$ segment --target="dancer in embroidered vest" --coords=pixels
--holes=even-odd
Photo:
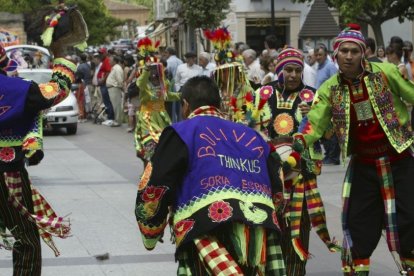
[[[17,78],[7,77],[4,71],[0,70],[0,221],[0,235],[2,239],[0,246],[13,250],[13,275],[41,275],[41,269],[42,263],[40,237],[50,246],[58,257],[59,253],[52,239],[52,235],[62,238],[68,237],[70,229],[69,223],[57,215],[43,197],[31,183],[24,165],[37,165],[43,157],[42,126],[42,118],[40,111],[60,102],[70,93],[70,87],[74,78],[75,64],[61,57],[60,49],[54,48],[54,54],[55,58],[51,82],[39,84]],[[0,44],[0,69],[7,67],[8,59],[3,48]],[[6,228],[11,232],[12,236],[6,233]]]
[[[269,146],[256,131],[242,125],[225,120],[219,109],[221,102],[218,87],[213,80],[205,76],[198,76],[189,80],[182,88],[183,108],[183,117],[189,119],[164,129],[154,154],[139,184],[136,205],[136,216],[145,247],[151,251],[163,235],[164,229],[169,221],[172,231],[172,237],[176,244],[176,258],[179,262],[178,275],[257,275],[285,275],[284,264],[279,243],[279,233],[275,205],[272,198],[280,199],[282,190],[279,174],[280,167],[271,155]]]
[[[171,124],[171,120],[165,108],[165,101],[177,101],[181,98],[179,93],[170,92],[164,74],[164,67],[157,59],[155,55],[159,45],[159,41],[154,43],[150,38],[144,38],[139,41],[137,46],[140,54],[143,59],[140,70],[140,75],[137,80],[136,84],[140,92],[139,94],[140,108],[137,114],[137,122],[135,130],[135,144],[137,157],[143,161],[145,167],[153,154],[160,135],[163,129]]]
[[[343,207],[342,222],[344,234],[343,253],[343,270],[346,275],[369,275],[370,258],[380,239],[382,230],[385,226],[386,238],[389,249],[392,253],[402,275],[413,275],[414,259],[414,207],[412,203],[414,171],[413,144],[414,139],[412,135],[409,116],[405,102],[414,103],[414,84],[403,79],[396,66],[385,63],[371,63],[365,60],[365,40],[358,25],[352,24],[339,34],[334,43],[334,55],[338,62],[339,72],[324,83],[318,90],[311,111],[307,114],[308,123],[296,137],[306,145],[311,145],[321,137],[332,121],[342,150],[342,158],[351,157],[343,188]]]
[[[283,210],[283,214],[279,214],[282,222],[282,249],[288,276],[300,276],[306,274],[305,266],[308,258],[309,236],[311,226],[315,229],[320,238],[332,252],[339,250],[338,246],[332,242],[326,224],[324,207],[317,186],[316,176],[320,174],[322,154],[319,143],[315,143],[314,147],[302,153],[302,162],[300,175],[284,181],[284,197],[286,206]],[[271,140],[275,141],[281,137],[288,137],[298,132],[301,121],[306,117],[314,98],[315,89],[305,85],[303,79],[304,58],[300,50],[289,47],[280,52],[277,58],[275,71],[277,76],[277,80],[267,84],[256,91],[255,104],[260,111],[260,118],[254,118],[252,126],[259,130]]]

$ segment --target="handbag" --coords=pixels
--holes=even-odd
[[[128,96],[126,97],[130,99],[138,96],[139,94],[139,89],[137,85],[136,86],[136,81],[132,81],[128,86],[127,88],[127,92],[126,95]]]

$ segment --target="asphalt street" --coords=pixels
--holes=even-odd
[[[51,250],[43,243],[43,276],[56,275],[62,276],[141,275],[161,276],[176,275],[176,265],[173,258],[174,247],[167,238],[152,251],[148,252],[142,245],[134,214],[136,191],[136,184],[143,169],[142,164],[135,156],[132,133],[126,133],[126,126],[112,128],[88,123],[78,125],[78,134],[71,136],[65,135],[64,131],[52,133],[45,137],[45,158],[39,166],[29,168],[32,182],[49,201],[56,211],[62,216],[69,215],[72,229],[72,236],[64,240],[54,239],[62,254],[57,259]],[[342,237],[340,225],[341,187],[346,168],[341,165],[325,167],[319,179],[319,188],[327,210],[328,227],[332,236],[341,241]],[[307,275],[330,276],[342,275],[340,268],[340,253],[330,253],[313,232],[311,239],[310,251],[312,255],[307,267]],[[389,276],[398,274],[395,264],[387,250],[385,241],[382,239],[372,259],[370,275]],[[12,275],[11,253],[0,249],[0,275]],[[96,256],[105,255],[109,257],[99,261]]]

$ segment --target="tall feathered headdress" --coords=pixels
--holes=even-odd
[[[145,37],[145,38],[140,39],[137,44],[137,48],[141,56],[144,57],[145,61],[151,60],[151,61],[155,62],[157,61],[155,55],[160,45],[160,41],[153,42],[149,37]]]
[[[235,60],[235,54],[232,52],[230,47],[232,38],[230,33],[226,27],[222,27],[214,30],[204,30],[204,34],[207,39],[211,41],[214,47],[217,52],[215,55],[215,60],[217,64],[221,64],[230,63]]]

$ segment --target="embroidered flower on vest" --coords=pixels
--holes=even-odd
[[[6,162],[10,162],[14,160],[15,158],[15,152],[14,148],[8,147],[3,147],[5,148],[1,148],[0,153],[0,161]]]
[[[294,121],[292,117],[287,113],[281,113],[275,118],[273,126],[277,134],[282,135],[286,135],[290,134],[293,130],[294,126]]]
[[[233,209],[230,205],[230,203],[223,201],[216,201],[209,206],[208,211],[208,215],[212,220],[214,222],[222,222],[228,220],[233,214]]]
[[[299,96],[301,100],[307,103],[308,103],[312,102],[314,98],[314,94],[313,91],[312,91],[308,89],[304,89],[300,92]]]

